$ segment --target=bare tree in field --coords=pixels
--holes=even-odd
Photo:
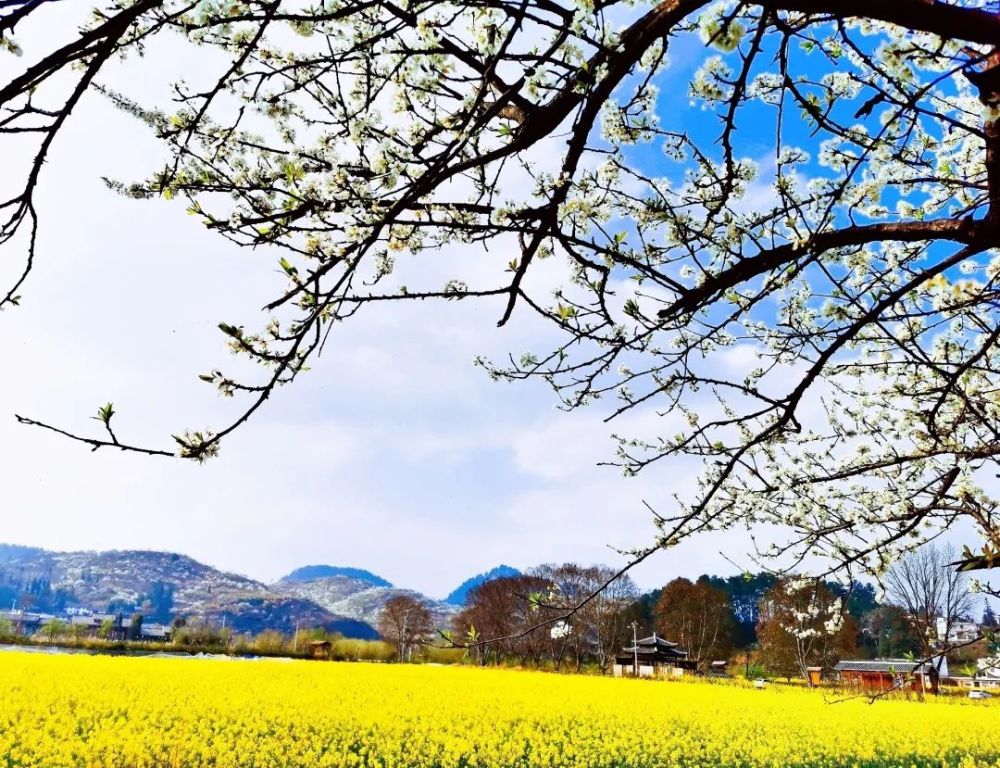
[[[400,662],[410,660],[413,648],[429,638],[434,628],[430,612],[420,601],[407,595],[398,595],[388,600],[380,611],[377,622],[378,633],[385,639],[395,645],[397,658]]]
[[[547,564],[531,570],[532,574],[548,583],[548,588],[541,601],[547,614],[556,617],[574,613],[568,622],[562,622],[554,634],[550,632],[553,643],[553,653],[558,665],[567,651],[571,653],[575,668],[579,671],[586,662],[595,662],[602,672],[606,671],[627,640],[627,611],[638,596],[638,590],[629,576],[617,574],[615,570],[604,565],[581,566],[572,562],[559,565]]]
[[[628,575],[616,575],[613,569],[603,566],[596,566],[588,570],[591,576],[590,587],[596,594],[583,610],[586,623],[593,633],[592,652],[602,673],[607,672],[621,650],[631,639],[630,635],[628,610],[639,596],[638,588]]]
[[[466,606],[453,620],[454,636],[459,643],[464,644],[482,665],[499,664],[506,658],[513,657],[523,664],[531,662],[537,666],[545,659],[559,656],[560,651],[565,652],[565,643],[553,642],[548,623],[556,617],[556,610],[546,602],[551,584],[546,578],[525,574],[490,580],[474,588],[468,595]]]
[[[572,610],[594,592],[593,573],[576,563],[565,563],[559,565],[547,564],[531,569],[531,575],[543,581],[545,588],[537,593],[537,601],[540,607],[544,606],[545,612],[556,616]],[[550,654],[559,669],[565,657],[572,662],[577,672],[581,669],[593,642],[593,614],[588,611],[579,611],[568,623],[562,622],[553,634],[551,630],[548,634],[551,647]]]
[[[668,583],[661,591],[659,599],[653,609],[657,631],[670,641],[678,642],[687,652],[690,659],[697,662],[699,669],[704,670],[709,663],[716,658],[726,658],[732,647],[732,619],[727,597],[724,592],[703,581],[693,583],[685,578],[677,578]]]
[[[930,544],[906,556],[889,568],[884,578],[886,594],[890,601],[904,610],[921,639],[921,650],[928,658],[937,647],[934,641],[939,641],[947,650],[947,642],[956,621],[969,615],[975,604],[969,585],[969,576],[951,567],[958,555],[950,548]],[[937,637],[937,617],[944,619],[943,637]]]
[[[691,456],[703,465],[694,494],[658,511],[659,532],[634,560],[708,530],[775,527],[785,535],[755,554],[785,567],[809,555],[822,573],[883,573],[898,557],[960,521],[977,533],[961,567],[1000,565],[996,499],[980,482],[997,471],[1000,433],[1000,10],[984,0],[661,0],[657,2],[305,0],[104,0],[83,29],[58,29],[56,2],[4,2],[0,40],[12,52],[23,28],[45,29],[44,44],[27,48],[19,60],[0,50],[0,150],[7,159],[0,197],[0,246],[5,261],[22,260],[13,282],[0,291],[0,308],[13,308],[26,294],[42,227],[58,226],[57,212],[39,209],[38,189],[58,181],[48,157],[81,100],[101,95],[142,122],[163,142],[167,161],[109,185],[126,196],[176,200],[213,233],[276,260],[283,275],[256,329],[235,318],[219,325],[233,351],[260,365],[257,377],[215,369],[201,378],[246,405],[240,416],[212,430],[178,432],[169,447],[140,447],[123,438],[111,403],[99,410],[100,433],[84,433],[26,416],[20,419],[89,445],[204,460],[366,311],[412,301],[477,301],[504,326],[515,313],[533,314],[558,337],[485,368],[498,379],[543,379],[568,410],[600,403],[609,419],[638,410],[665,416],[662,430],[638,437],[619,433],[616,463],[627,475]],[[121,92],[108,64],[172,36],[178,79],[169,103],[147,104],[143,92]],[[473,276],[436,274],[436,252],[450,247],[477,263]],[[403,256],[418,266],[404,282],[395,269]],[[674,51],[695,64],[690,71],[670,62]]]

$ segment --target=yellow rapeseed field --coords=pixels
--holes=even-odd
[[[192,766],[319,768],[326,766],[493,768],[548,766],[586,768],[765,766],[1000,766],[1000,707],[978,702],[849,701],[832,705],[820,692],[774,686],[764,691],[735,686],[639,681],[465,668],[310,662],[61,656],[0,652],[0,768],[26,766],[98,768]]]

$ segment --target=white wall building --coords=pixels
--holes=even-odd
[[[973,641],[979,637],[980,633],[980,627],[974,622],[959,620],[953,620],[948,628],[948,621],[943,617],[937,617],[936,624],[937,638],[939,642],[946,643],[950,645]]]

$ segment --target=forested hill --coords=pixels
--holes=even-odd
[[[141,613],[149,620],[166,623],[177,617],[226,619],[226,624],[240,631],[255,633],[267,629],[285,630],[296,625],[319,626],[352,637],[371,638],[377,633],[366,621],[332,612],[313,602],[241,575],[224,572],[178,553],[135,550],[96,552],[55,552],[37,548],[2,544],[0,548],[0,605],[35,612],[61,614],[73,610],[130,614]]]
[[[144,550],[55,552],[35,547],[0,544],[0,605],[19,607],[29,611],[59,614],[75,609],[129,614],[142,613],[148,620],[166,623],[179,616],[222,621],[239,631],[258,632],[267,629],[287,630],[296,626],[321,626],[349,637],[374,638],[379,613],[387,600],[400,595],[411,596],[425,604],[440,627],[447,626],[456,607],[409,589],[396,588],[386,579],[362,568],[322,564],[302,566],[271,585],[221,570],[176,553]]]
[[[520,571],[510,566],[502,564],[490,570],[467,579],[447,596],[443,602],[460,607],[465,605],[469,592],[482,584],[495,579],[520,575]]]
[[[323,578],[342,577],[364,581],[376,587],[393,587],[392,583],[385,579],[365,569],[341,566],[321,565],[309,565],[298,568],[282,578],[279,582],[300,582]]]

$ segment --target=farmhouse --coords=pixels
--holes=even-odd
[[[932,663],[920,663],[902,659],[887,659],[839,661],[834,668],[840,682],[850,687],[860,689],[866,692],[879,692],[909,689],[920,692],[938,693],[939,673]]]
[[[708,667],[708,675],[711,677],[730,677],[727,670],[728,662],[725,660],[713,660]]]
[[[329,659],[331,651],[332,645],[329,640],[318,640],[310,640],[306,645],[310,655],[314,658],[319,659]]]
[[[1000,689],[1000,663],[993,657],[978,659],[976,673],[971,676],[952,676],[946,681],[963,688],[993,690]]]
[[[91,637],[101,636],[102,632],[111,640],[125,640],[126,629],[123,622],[123,616],[119,614],[89,614],[71,616],[69,620],[70,626],[84,632]]]
[[[41,627],[44,622],[52,619],[53,617],[46,614],[30,613],[18,610],[0,612],[0,618],[9,623],[10,631],[22,636],[29,636],[35,634]]]
[[[960,620],[949,623],[947,619],[939,616],[936,620],[936,629],[938,642],[950,645],[972,642],[981,636],[980,626],[973,622]]]
[[[697,662],[688,659],[687,651],[680,648],[678,644],[659,638],[654,632],[652,636],[638,640],[635,645],[625,647],[616,659],[613,668],[613,675],[618,676],[632,675],[642,677],[656,677],[679,676],[694,670]]]
[[[145,640],[161,642],[165,642],[170,640],[172,630],[170,626],[159,623],[153,623],[147,624],[144,622],[140,628],[140,639]]]

